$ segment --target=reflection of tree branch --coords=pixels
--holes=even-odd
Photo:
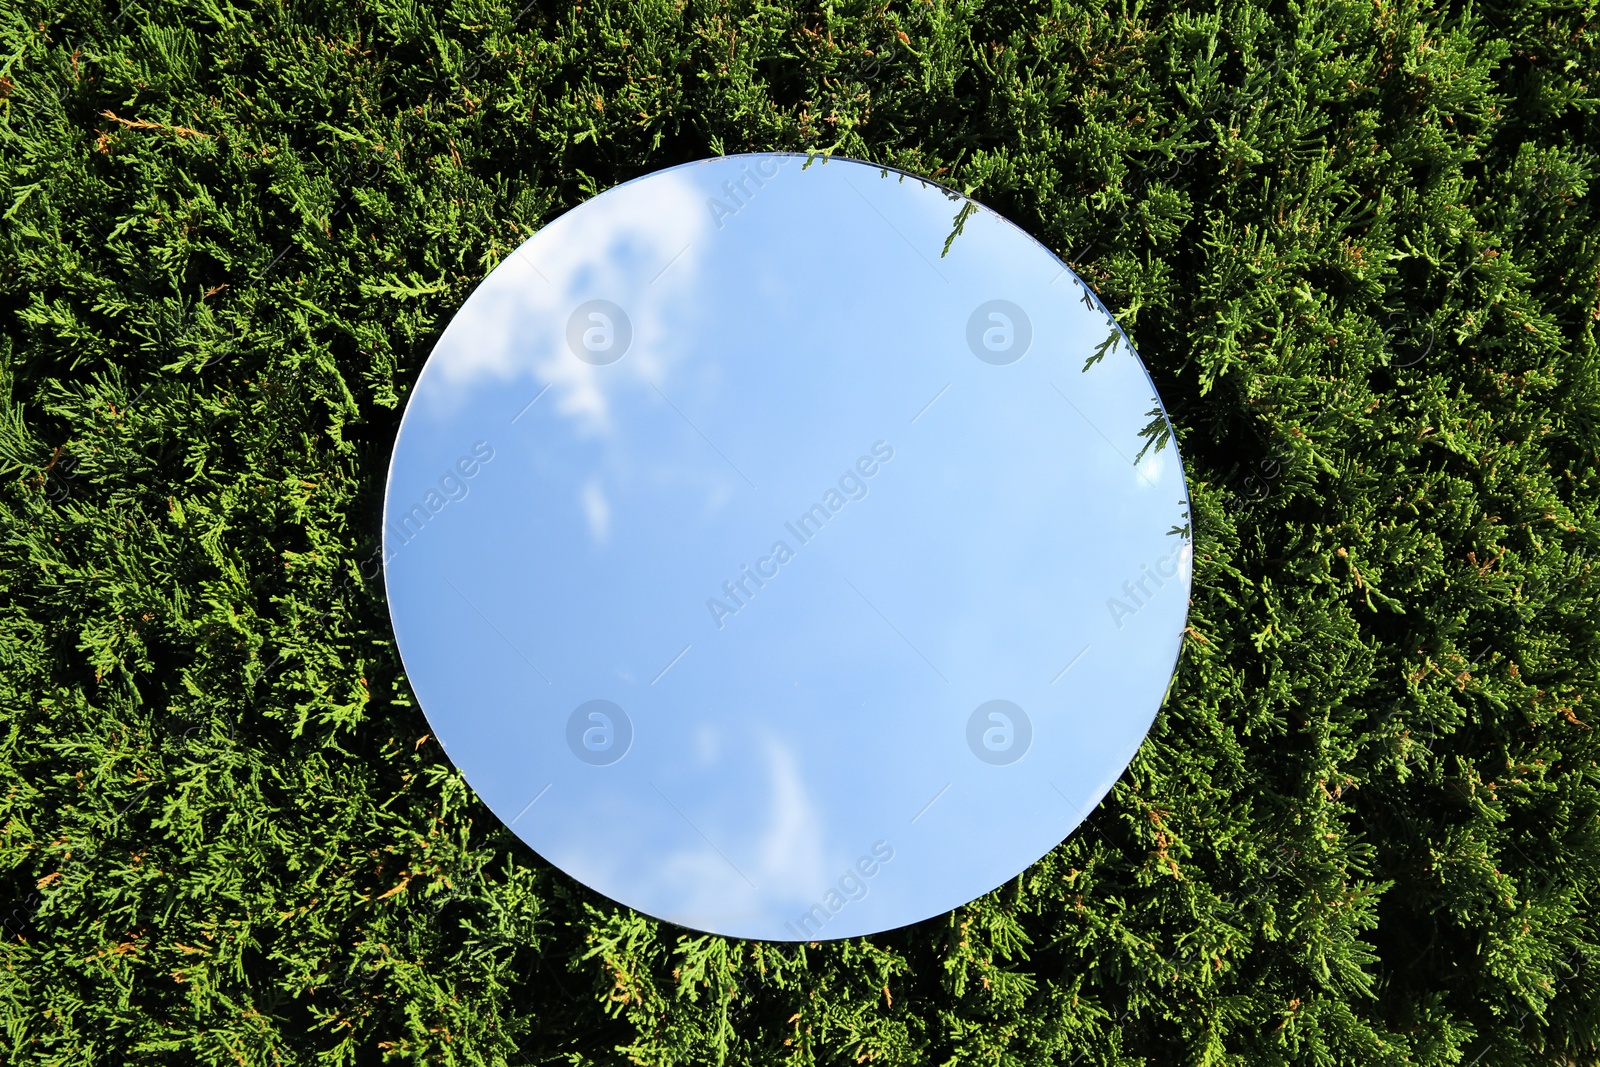
[[[1096,347],[1093,355],[1087,359],[1083,368],[1085,372],[1091,367],[1102,360],[1110,352],[1115,352],[1119,346],[1121,334],[1114,321],[1108,317],[1107,322],[1111,327],[1111,331],[1107,338]]]
[[[1171,427],[1157,400],[1156,406],[1146,413],[1152,419],[1137,435],[1147,440],[1134,459],[1136,465],[1153,446],[1157,454],[1163,450],[1172,437]]]
[[[947,255],[955,238],[963,232],[965,222],[976,210],[976,202],[967,199],[953,221],[953,229],[945,240],[941,254],[941,259]]]

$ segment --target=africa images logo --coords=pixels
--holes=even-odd
[[[1016,762],[1024,756],[1030,747],[1033,736],[1031,720],[1023,709],[1011,701],[996,699],[981,704],[969,716],[966,731],[967,746],[979,760],[994,766],[1005,766]]]
[[[630,347],[632,336],[631,320],[620,306],[610,300],[594,299],[579,305],[570,315],[566,331],[568,347],[578,359],[593,366],[607,366],[621,359]]]
[[[781,168],[789,163],[794,157],[790,156],[773,157],[765,156],[754,161],[754,169],[748,164],[743,164],[737,181],[724,181],[722,188],[725,200],[714,196],[706,200],[711,219],[720,231],[725,227],[727,219],[735,215],[750,203],[760,189],[764,188],[767,182],[777,177]]]
[[[446,469],[434,487],[430,487],[423,498],[404,511],[394,508],[387,521],[389,530],[394,536],[389,556],[419,535],[430,520],[452,502],[464,500],[470,492],[469,482],[495,457],[494,449],[488,442],[480,440],[472,446],[470,455],[461,455],[452,467]]]
[[[1109,597],[1106,603],[1111,618],[1118,629],[1123,628],[1125,619],[1135,615],[1154,598],[1155,594],[1169,582],[1182,576],[1187,579],[1192,558],[1192,548],[1186,540],[1150,565],[1141,565],[1141,577],[1123,583],[1122,589],[1127,601]],[[1154,591],[1149,587],[1152,582],[1156,585]]]
[[[966,329],[966,340],[971,351],[981,360],[994,366],[1005,366],[1020,360],[1030,348],[1033,333],[1031,321],[1025,311],[1015,303],[1002,299],[994,299],[979,305],[969,317]]]
[[[895,454],[887,442],[880,440],[873,444],[870,455],[863,455],[839,477],[835,487],[830,486],[822,496],[822,500],[812,505],[796,519],[783,524],[799,545],[805,545],[818,535],[824,526],[850,502],[863,499],[869,494],[868,483]],[[707,598],[706,605],[716,629],[724,628],[726,618],[738,614],[767,582],[778,576],[781,566],[793,559],[797,550],[781,539],[773,544],[768,555],[757,560],[753,570],[749,564],[742,565],[739,576],[723,583],[726,600],[716,597]]]
[[[621,760],[630,749],[633,738],[633,727],[630,718],[619,705],[605,699],[593,699],[578,705],[570,715],[566,724],[565,735],[568,748],[579,760],[592,766],[606,766]]]
[[[864,899],[870,891],[869,881],[880,873],[882,866],[894,858],[895,850],[887,841],[879,840],[872,845],[870,855],[864,854],[843,872],[835,884],[827,889],[822,898],[794,921],[785,923],[786,928],[802,939],[819,935],[823,926],[835,915],[851,902]]]

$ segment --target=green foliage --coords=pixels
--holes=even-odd
[[[894,0],[782,6],[758,0],[178,3],[14,0],[0,9],[0,501],[0,731],[3,1063],[895,1064],[1600,1064],[1600,772],[1596,760],[1600,520],[1600,225],[1595,199],[1600,24],[1592,0],[1437,6],[1402,0],[1185,6],[1038,0]],[[435,336],[485,272],[540,226],[593,192],[663,166],[726,151],[832,151],[925,173],[997,208],[1072,261],[1127,330],[1162,392],[1189,472],[1197,553],[1190,633],[1165,710],[1127,773],[1082,830],[1013,882],[946,917],[862,941],[786,946],[698,937],[620,909],[544,865],[483,809],[428,735],[395,654],[374,557],[384,472],[400,409]]]

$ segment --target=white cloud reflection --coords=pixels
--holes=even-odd
[[[694,826],[679,848],[656,861],[656,890],[645,894],[650,899],[673,900],[672,916],[726,916],[747,901],[755,913],[770,916],[774,910],[800,912],[829,885],[831,868],[847,861],[828,862],[822,840],[826,822],[805,787],[805,779],[792,752],[776,738],[768,735],[760,748],[768,797],[761,818],[743,831],[726,826]],[[725,810],[738,812],[737,804]]]
[[[685,340],[694,333],[683,328],[712,226],[705,193],[686,171],[671,171],[613,189],[550,223],[493,270],[456,315],[429,359],[427,400],[431,415],[448,416],[484,390],[505,391],[504,403],[514,413],[545,385],[553,387],[545,402],[578,423],[583,435],[606,435],[612,430],[617,392],[650,384],[664,385],[668,371],[685,355]],[[566,325],[575,307],[589,299],[607,299],[622,307],[633,327],[628,353],[615,364],[600,367],[578,360],[566,345]],[[520,391],[506,387],[521,382],[530,386]]]
[[[603,545],[609,540],[610,526],[610,508],[603,490],[597,481],[591,480],[584,487],[581,500],[581,505],[587,521],[591,535],[596,542]]]

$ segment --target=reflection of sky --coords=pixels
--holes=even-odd
[[[822,931],[831,938],[899,925],[953,908],[1007,880],[1066,836],[1114,781],[1142,738],[1170,678],[1187,605],[1188,567],[1165,585],[1124,592],[1176,548],[1185,492],[1172,447],[1131,466],[1155,391],[1125,342],[1086,373],[1083,362],[1108,333],[1105,316],[1051,254],[990,212],[980,211],[940,259],[957,204],[917,181],[844,160],[810,166],[791,156],[719,226],[706,202],[761,157],[734,157],[674,169],[618,187],[555,221],[504,262],[468,301],[434,351],[406,414],[389,479],[388,518],[408,512],[478,440],[495,454],[409,544],[389,524],[387,582],[401,654],[431,725],[484,801],[539,853],[600,891],[651,914],[722,933],[777,938],[879,840],[895,853]],[[564,744],[568,713],[595,697],[617,702],[633,720],[633,748],[610,767],[579,763]],[[1012,766],[983,764],[965,747],[968,714],[997,697],[1020,704],[1034,723],[1032,749]],[[607,367],[581,362],[566,346],[567,319],[576,305],[599,298],[623,307],[634,329],[627,355]],[[1007,367],[981,362],[965,345],[968,315],[993,298],[1020,304],[1034,325],[1028,354]],[[787,529],[878,444],[892,453],[808,544]],[[794,554],[719,627],[707,605],[782,542]]]

